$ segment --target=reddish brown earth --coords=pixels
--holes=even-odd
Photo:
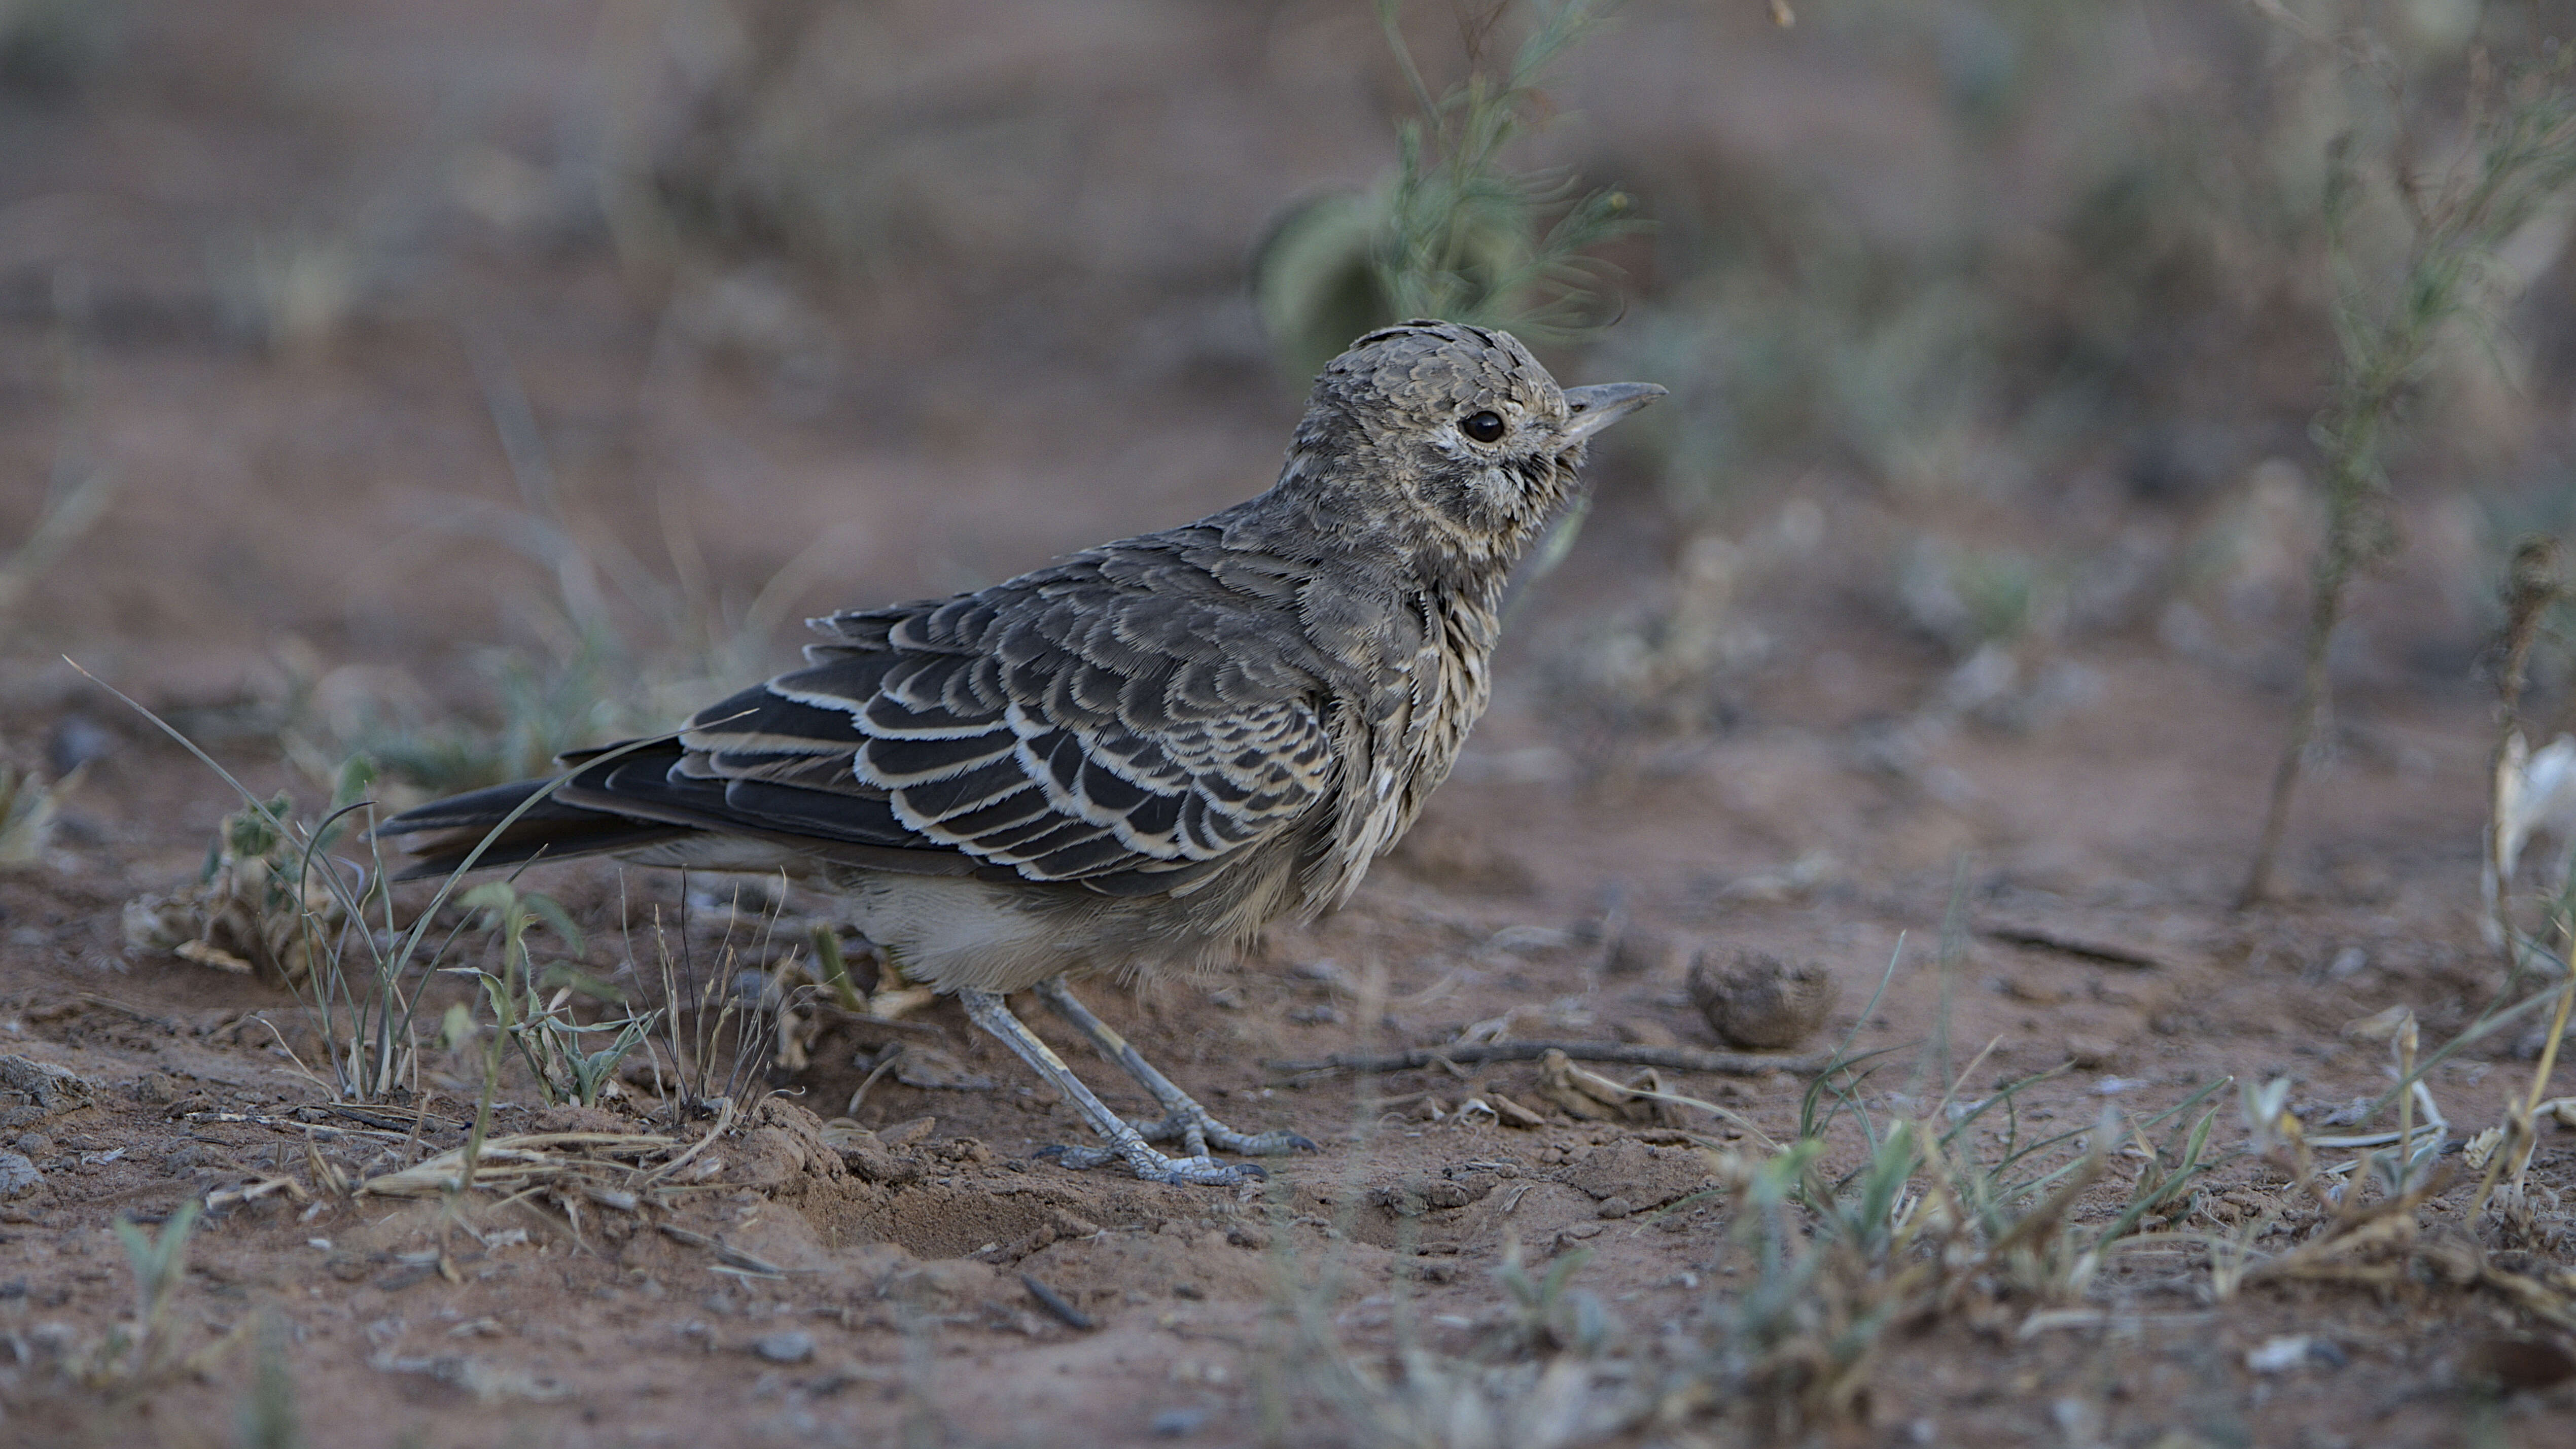
[[[816,1011],[803,1069],[770,1068],[744,1119],[632,1199],[410,1200],[333,1191],[460,1145],[476,1081],[434,1050],[407,1119],[334,1101],[301,1069],[323,1043],[284,989],[125,945],[122,907],[192,879],[233,796],[213,774],[57,661],[62,652],[182,722],[255,788],[322,792],[291,765],[353,700],[488,721],[492,694],[465,651],[499,641],[542,663],[564,635],[564,573],[529,555],[531,503],[498,444],[474,349],[506,357],[544,430],[564,525],[603,578],[610,625],[696,664],[654,607],[739,620],[763,582],[793,564],[777,615],[962,587],[1104,537],[1188,518],[1266,484],[1294,411],[1210,235],[1251,236],[1276,198],[1385,164],[1374,121],[1231,130],[1210,95],[1256,95],[1277,114],[1340,115],[1365,88],[1325,63],[1373,34],[1324,6],[1251,20],[1119,10],[1100,67],[1203,66],[1172,91],[1060,82],[1040,23],[995,53],[917,6],[888,12],[967,77],[1104,148],[1187,135],[1220,153],[1119,196],[1202,186],[1208,214],[1092,219],[1130,242],[1092,272],[1005,255],[971,285],[913,252],[815,308],[846,340],[810,397],[775,350],[707,341],[679,319],[724,267],[640,276],[592,229],[506,233],[457,210],[434,120],[531,152],[547,138],[555,79],[615,37],[584,8],[270,5],[138,10],[119,63],[85,99],[11,112],[0,235],[0,513],[21,537],[66,446],[115,470],[112,505],[17,610],[0,659],[0,738],[21,767],[94,736],[48,853],[0,878],[0,1052],[78,1075],[52,1106],[0,1096],[0,1137],[42,1180],[0,1203],[0,1440],[26,1444],[240,1444],[267,1363],[310,1445],[1663,1443],[2341,1445],[2557,1442],[2576,1392],[2543,1369],[2497,1376],[2494,1355],[2564,1334],[2430,1249],[2355,1256],[2374,1280],[2255,1281],[2220,1302],[2207,1249],[2178,1238],[2110,1254],[2086,1286],[2054,1297],[1979,1287],[1884,1327],[1854,1397],[1807,1420],[1723,1378],[1692,1398],[1689,1344],[1721,1340],[1758,1265],[1721,1172],[1761,1155],[1743,1126],[1689,1106],[1647,1120],[1577,1120],[1526,1063],[1358,1076],[1270,1064],[1476,1039],[1721,1047],[1686,990],[1695,952],[1822,963],[1841,995],[1810,1048],[1890,1049],[1860,1096],[1878,1120],[1938,1109],[1938,1061],[1977,1099],[2015,1078],[2026,1132],[2089,1127],[2107,1104],[2142,1122],[2214,1082],[2286,1079],[2310,1125],[2389,1084],[2389,1049],[2346,1028],[2393,1005],[2413,1008],[2429,1050],[2471,1024],[2501,978],[2476,924],[2491,709],[2469,673],[2486,625],[2433,505],[2408,516],[2419,550],[2365,588],[2331,754],[2311,774],[2272,903],[2234,909],[2284,716],[2299,544],[2213,645],[2184,647],[2141,602],[2020,650],[2028,711],[1998,724],[1955,706],[1957,660],[1904,622],[1889,581],[1925,510],[1823,472],[1756,480],[1714,517],[1679,522],[1615,447],[1598,464],[1602,502],[1568,562],[1516,605],[1495,709],[1421,826],[1346,910],[1205,977],[1087,988],[1100,1014],[1239,1128],[1295,1127],[1321,1145],[1241,1191],[1164,1188],[1039,1158],[1082,1124],[946,1003],[895,1030]],[[351,314],[322,341],[266,348],[227,321],[205,248],[298,227],[381,227]],[[1691,530],[1746,550],[1726,619],[1762,637],[1678,701],[1617,694],[1598,665],[1677,610]],[[2077,477],[2047,511],[1959,505],[1998,547],[2054,540],[2082,560],[2140,539],[2171,567],[2194,520]],[[677,881],[586,864],[530,874],[589,927],[588,968],[650,997],[649,922],[681,915]],[[2479,1249],[2559,1289],[2576,1151],[2542,1127],[2536,1239],[2468,1222],[2469,1174],[2415,1214],[2420,1242]],[[152,1374],[95,1368],[137,1297],[116,1221],[150,1224],[207,1195]],[[2303,1209],[2219,1088],[2207,1178],[2158,1217],[2170,1236]],[[2531,1087],[2530,1031],[2508,1027],[2427,1074],[2456,1144]],[[522,1074],[503,1078],[493,1131],[661,1132],[680,1153],[716,1124],[670,1118],[634,1070],[611,1109],[545,1109]],[[1406,1430],[1351,1376],[1399,1377],[1478,1364],[1497,1417]],[[1502,1278],[1581,1255],[1569,1283],[1609,1311],[1597,1344],[1533,1340]],[[1777,1139],[1797,1131],[1804,1077],[1665,1074]],[[939,1089],[882,1076],[829,1141],[880,1048],[939,1047],[983,1084]],[[2116,1157],[2074,1218],[2106,1225],[2145,1162]],[[1670,1409],[1594,1435],[1539,1409],[1611,1410],[1642,1394]],[[1124,1111],[1146,1101],[1032,1011],[1037,1028]],[[706,901],[691,906],[691,961],[723,959]],[[734,683],[783,651],[789,629],[724,663]],[[1527,1127],[1464,1106],[1492,1091],[1535,1114]],[[1829,1140],[1836,1169],[1863,1153],[1848,1118]],[[829,902],[794,899],[780,942]]]
[[[299,1408],[315,1442],[750,1442],[887,1436],[906,1423],[960,1442],[1138,1442],[1183,1423],[1203,1443],[1257,1439],[1274,1402],[1320,1391],[1284,1352],[1287,1308],[1308,1305],[1364,1360],[1404,1335],[1465,1354],[1509,1314],[1493,1275],[1511,1241],[1534,1263],[1588,1248],[1578,1279],[1641,1341],[1700,1320],[1741,1260],[1723,1197],[1655,1213],[1700,1186],[1731,1128],[1684,1113],[1684,1130],[1565,1119],[1518,1131],[1453,1110],[1488,1085],[1545,1110],[1535,1067],[1305,1079],[1264,1070],[1263,1059],[1453,1040],[1467,1024],[1509,1016],[1508,1035],[1716,1045],[1681,991],[1679,953],[1605,970],[1600,902],[1616,889],[1626,930],[1825,961],[1844,988],[1828,1034],[1912,1048],[1942,1011],[1933,954],[1961,850],[1969,924],[2123,943],[2161,963],[2143,968],[1975,936],[1951,982],[1950,1032],[1962,1055],[1992,1040],[1976,1085],[2081,1061],[2022,1097],[2027,1123],[2081,1124],[2109,1100],[2143,1116],[2218,1076],[2293,1078],[2299,1102],[2333,1105],[2380,1089],[2386,1053],[2338,1028],[2393,1002],[2417,1006],[2434,1041],[2463,1024],[2487,978],[2471,921],[2477,714],[2390,710],[2421,758],[2338,768],[2302,825],[2334,850],[2305,849],[2289,903],[2242,916],[2227,910],[2269,707],[2152,657],[2103,657],[2104,697],[2036,744],[1942,748],[1971,791],[1953,808],[1856,774],[1811,727],[1758,728],[1640,777],[1448,786],[1422,836],[1338,918],[1275,936],[1261,959],[1204,980],[1092,991],[1104,1013],[1240,1126],[1295,1126],[1324,1145],[1242,1192],[1158,1188],[1032,1158],[1083,1129],[947,1006],[922,1018],[990,1090],[874,1086],[857,1121],[918,1138],[848,1166],[814,1134],[859,1085],[866,1028],[827,1029],[763,1127],[716,1144],[717,1174],[638,1213],[380,1201],[262,1199],[198,1229],[174,1320],[192,1348],[270,1316],[287,1326]],[[190,1194],[306,1172],[307,1126],[348,1128],[250,1018],[295,1019],[284,995],[191,966],[120,953],[115,914],[126,889],[167,880],[223,805],[189,761],[133,738],[82,805],[97,834],[70,870],[11,878],[8,1048],[97,1083],[95,1104],[31,1125],[46,1184],[7,1205],[6,1324],[24,1353],[7,1412],[37,1438],[222,1442],[247,1386],[247,1350],[131,1396],[49,1381],[48,1354],[105,1333],[133,1296],[111,1219],[158,1217]],[[2207,1266],[2173,1253],[2114,1259],[2085,1299],[2137,1322],[2015,1336],[2033,1303],[1890,1334],[1858,1441],[2053,1442],[2071,1413],[2120,1443],[2176,1428],[2211,1442],[2440,1442],[2472,1410],[2462,1354],[2515,1320],[2501,1304],[2446,1288],[2250,1288],[2220,1309],[2199,1301]],[[2430,1078],[2464,1134],[2528,1073],[2506,1050],[2474,1049]],[[1781,1137],[1795,1130],[1799,1080],[1679,1078]],[[2248,1372],[2247,1351],[2293,1331],[2332,1340],[2336,1359],[2270,1377]],[[321,1135],[321,1153],[354,1176],[403,1160],[400,1139]],[[1787,851],[1831,850],[1837,863],[1810,887],[1766,887]],[[2214,1225],[2235,1211],[2217,1189],[2279,1180],[2243,1162],[2220,1168],[2201,1204]],[[1287,1412],[1291,1442],[1334,1442],[1349,1431],[1313,1404]],[[1353,984],[1384,971],[1382,1028],[1356,1029]],[[1078,1332],[1033,1300],[1020,1275],[1043,1281],[1097,1326]],[[2538,1430],[2556,1395],[2506,1401],[2498,1431]],[[772,1365],[757,1346],[791,1331],[812,1339],[810,1360]],[[1854,1020],[1901,935],[1904,955],[1877,1016]],[[745,1276],[676,1225],[784,1270]],[[572,1125],[519,1100],[495,1131]],[[2571,1154],[2544,1142],[2534,1175],[2562,1184]],[[1432,1182],[1446,1186],[1417,1217],[1389,1206]],[[434,1091],[425,1107],[450,1123],[472,1105]],[[1145,1103],[1094,1067],[1089,1075],[1132,1112]],[[1537,724],[1506,715],[1497,743]]]

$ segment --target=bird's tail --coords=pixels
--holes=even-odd
[[[555,782],[548,780],[524,780],[448,797],[399,814],[375,828],[376,839],[399,838],[412,860],[392,875],[395,880],[441,878],[465,866],[470,858],[475,869],[632,850],[665,842],[693,833],[686,827],[637,819],[560,802],[551,797],[530,801]]]

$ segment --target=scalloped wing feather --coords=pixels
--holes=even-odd
[[[811,648],[811,663],[702,712],[683,734],[674,777],[722,784],[725,805],[749,826],[960,855],[1031,881],[1085,883],[1112,895],[1183,887],[1273,835],[1328,795],[1336,766],[1319,677],[1306,667],[1293,626],[1244,637],[1263,600],[1235,594],[1196,560],[1082,557],[1015,583],[956,600],[835,616],[817,623],[832,641]],[[1286,579],[1289,569],[1236,568],[1254,586]]]

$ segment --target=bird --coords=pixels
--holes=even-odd
[[[491,787],[420,805],[378,826],[412,856],[403,879],[601,854],[648,866],[785,873],[835,896],[837,910],[911,981],[948,996],[1078,1109],[1102,1145],[1049,1149],[1075,1169],[1121,1162],[1143,1180],[1228,1186],[1263,1175],[1257,1165],[1218,1159],[1314,1149],[1293,1131],[1239,1132],[1219,1121],[1072,996],[1067,978],[1189,968],[1250,946],[1267,925],[1335,910],[1416,819],[1489,702],[1501,598],[1513,567],[1576,488],[1590,439],[1667,390],[1649,383],[1564,387],[1506,330],[1420,319],[1364,334],[1320,372],[1272,487],[1197,522],[1097,546],[974,592],[819,617],[802,665],[704,708],[673,734],[562,755],[558,776]],[[1138,1125],[1114,1112],[1008,1008],[1007,995],[1028,990],[1155,1097],[1164,1118]]]

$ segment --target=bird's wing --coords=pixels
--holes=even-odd
[[[632,767],[568,784],[563,799],[592,809],[651,808],[656,795],[702,826],[964,858],[1032,881],[1079,882],[1113,895],[1178,889],[1285,826],[1327,793],[1335,765],[1323,688],[1303,657],[1293,615],[1261,607],[1273,590],[1294,595],[1293,569],[1256,560],[1195,558],[1171,545],[1098,550],[972,596],[832,617],[817,624],[833,641],[809,648],[809,664],[702,711],[678,737],[679,757],[655,773]]]

